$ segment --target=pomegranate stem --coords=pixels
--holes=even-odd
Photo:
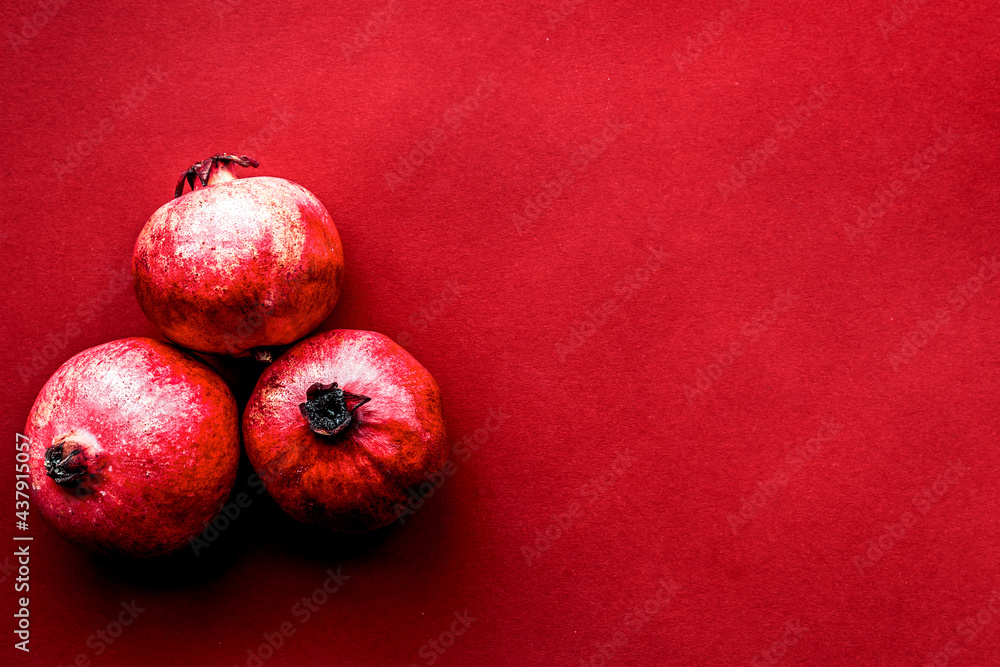
[[[233,163],[245,167],[258,167],[259,163],[255,158],[230,154],[218,154],[195,163],[181,174],[175,189],[174,198],[179,197],[183,193],[185,182],[193,189],[196,176],[203,187],[208,186],[212,169],[230,171]]]
[[[307,400],[299,406],[301,414],[308,422],[314,433],[325,436],[333,436],[342,431],[352,422],[353,413],[357,408],[371,400],[369,397],[350,393],[339,388],[338,383],[326,384],[315,383],[308,389],[306,394]]]

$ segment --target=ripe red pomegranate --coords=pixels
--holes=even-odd
[[[439,389],[433,377],[408,352],[387,337],[370,331],[334,330],[315,335],[296,345],[265,370],[254,390],[243,416],[244,445],[250,460],[276,503],[295,519],[342,532],[365,532],[387,525],[397,517],[394,506],[408,502],[407,490],[424,482],[443,465],[446,457],[446,437]]]
[[[168,344],[146,338],[124,338],[82,351],[62,365],[44,385],[29,415],[25,435],[30,439],[29,462],[32,504],[59,535],[94,552],[143,557],[158,556],[184,546],[213,517],[232,489],[239,459],[239,417],[236,403],[228,387],[208,366]]]
[[[262,177],[238,179],[232,172],[233,165],[258,167],[258,161],[244,156],[220,154],[195,164],[181,175],[173,200],[160,207],[144,226],[136,242],[132,263],[137,300],[148,318],[172,341],[199,352],[239,356],[250,352],[268,360],[268,347],[287,345],[308,334],[331,313],[340,295],[344,263],[341,242],[332,218],[319,200],[302,186],[280,178]],[[192,191],[182,196],[185,181],[192,186]]]

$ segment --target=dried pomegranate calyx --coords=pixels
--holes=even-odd
[[[338,387],[338,383],[329,384],[315,383],[306,391],[307,400],[299,406],[301,414],[305,417],[314,433],[326,436],[332,436],[344,430],[352,421],[354,411],[362,405],[372,400],[368,397],[351,393]]]
[[[195,177],[203,187],[207,187],[217,174],[224,177],[218,178],[219,182],[236,179],[230,168],[234,164],[245,167],[259,167],[259,162],[253,158],[231,154],[218,154],[195,163],[181,174],[175,189],[174,198],[180,197],[184,190],[185,183],[195,190]]]
[[[82,478],[89,472],[82,447],[67,448],[64,442],[58,441],[46,449],[44,465],[46,473],[53,481],[61,486],[72,488],[77,486]]]

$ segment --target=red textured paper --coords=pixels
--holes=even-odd
[[[17,0],[0,10],[4,138],[2,368],[6,391],[1,454],[9,493],[2,507],[3,662],[38,665],[222,665],[330,665],[603,664],[696,665],[990,665],[1000,663],[1000,458],[998,438],[998,138],[1000,22],[995,2],[693,2],[365,2],[39,3]],[[236,150],[260,159],[258,174],[286,177],[314,191],[337,219],[348,269],[343,296],[324,328],[371,328],[404,343],[441,383],[456,469],[405,525],[362,538],[335,538],[295,525],[240,476],[252,503],[196,558],[191,549],[163,562],[128,564],[90,556],[56,537],[33,512],[28,532],[14,526],[14,445],[38,389],[61,362],[82,349],[123,336],[155,335],[133,298],[127,272],[135,236],[187,166],[214,153]],[[30,654],[15,649],[14,535],[30,535]],[[341,585],[304,622],[301,603],[340,569]],[[226,371],[244,397],[253,375],[242,365]],[[113,624],[132,601],[144,610],[124,630]],[[93,633],[123,630],[109,645]]]

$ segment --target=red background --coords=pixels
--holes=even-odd
[[[998,253],[998,8],[991,2],[858,3],[546,1],[524,4],[368,0],[339,7],[300,1],[52,4],[36,32],[22,23],[41,10],[32,0],[16,0],[0,11],[3,97],[3,326],[5,534],[14,535],[13,446],[39,388],[61,362],[86,347],[130,335],[156,335],[117,274],[128,267],[135,235],[190,163],[221,151],[244,151],[262,162],[255,174],[286,177],[312,190],[332,212],[344,241],[348,276],[342,298],[324,328],[369,328],[399,339],[439,379],[453,442],[478,437],[493,410],[509,415],[407,523],[361,539],[339,539],[297,526],[261,496],[198,558],[190,550],[157,562],[123,563],[86,554],[59,539],[32,513],[31,654],[13,651],[14,573],[3,573],[3,654],[26,665],[65,665],[82,653],[94,664],[239,664],[286,620],[297,630],[265,665],[421,664],[458,611],[476,619],[435,664],[779,664],[919,665],[935,658],[960,666],[1000,663],[1000,623],[988,606],[1000,583],[997,390],[1000,277],[978,267]],[[133,599],[146,610],[98,657],[86,641]],[[292,606],[322,584],[331,566],[351,578],[303,625]],[[384,175],[409,157],[420,165],[392,188]],[[580,157],[610,122],[624,128]],[[226,377],[252,381],[252,366],[235,365]],[[825,420],[837,423],[833,437],[815,439]]]

